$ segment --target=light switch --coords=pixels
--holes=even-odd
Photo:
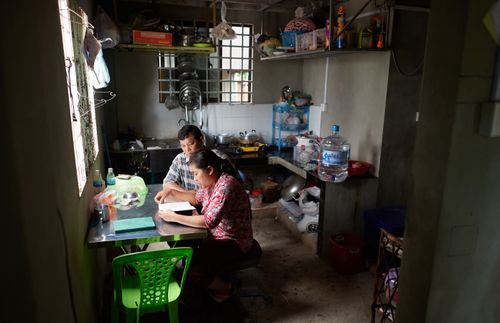
[[[481,112],[479,130],[479,134],[483,136],[492,137],[500,137],[500,102],[489,102],[481,104]]]

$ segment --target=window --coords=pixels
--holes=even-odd
[[[96,124],[95,117],[95,108],[93,96],[93,89],[89,77],[89,68],[83,55],[81,48],[85,35],[87,31],[88,21],[84,11],[80,8],[75,0],[58,0],[59,6],[62,38],[66,69],[69,104],[69,111],[68,115],[72,126],[72,132],[79,193],[81,195],[87,179],[90,168],[94,162],[98,152],[98,145]]]
[[[236,39],[230,40],[222,40],[219,47],[221,52],[220,58],[221,64],[220,76],[221,82],[221,86],[220,103],[252,103],[252,75],[253,69],[252,60],[253,56],[252,35],[252,28],[248,25],[233,25],[233,28],[237,35]]]
[[[251,25],[233,24],[233,28],[237,34],[237,38],[230,40],[225,40],[219,41],[215,52],[208,56],[195,56],[196,68],[204,103],[212,102],[217,103],[243,104],[252,102],[253,80],[253,41],[252,36],[253,28]],[[179,87],[179,76],[176,70],[176,54],[160,53],[158,58],[159,100],[162,104],[169,94],[177,95]],[[199,34],[208,34],[207,29],[201,27],[196,29]]]

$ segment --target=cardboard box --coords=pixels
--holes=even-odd
[[[172,40],[173,36],[172,33],[158,32],[149,31],[133,30],[133,44],[148,44],[157,45],[172,46]]]

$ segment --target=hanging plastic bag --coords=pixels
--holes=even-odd
[[[101,42],[103,48],[112,48],[119,44],[120,40],[120,33],[119,29],[113,21],[99,4],[97,10],[95,21],[96,32],[100,42]]]
[[[236,34],[229,23],[225,20],[226,14],[226,6],[224,2],[225,1],[222,1],[221,6],[221,18],[222,22],[213,28],[211,36],[220,40],[229,40],[234,39],[236,38]]]
[[[91,78],[92,86],[96,89],[101,89],[107,87],[110,81],[110,77],[108,69],[104,59],[102,49],[98,53],[95,60],[93,71],[89,74],[91,74]]]

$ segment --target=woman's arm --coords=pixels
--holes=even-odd
[[[163,211],[159,211],[159,216],[164,220],[170,222],[174,222],[193,227],[200,228],[207,228],[203,215],[183,216],[185,215],[178,214],[170,210],[167,210]]]

